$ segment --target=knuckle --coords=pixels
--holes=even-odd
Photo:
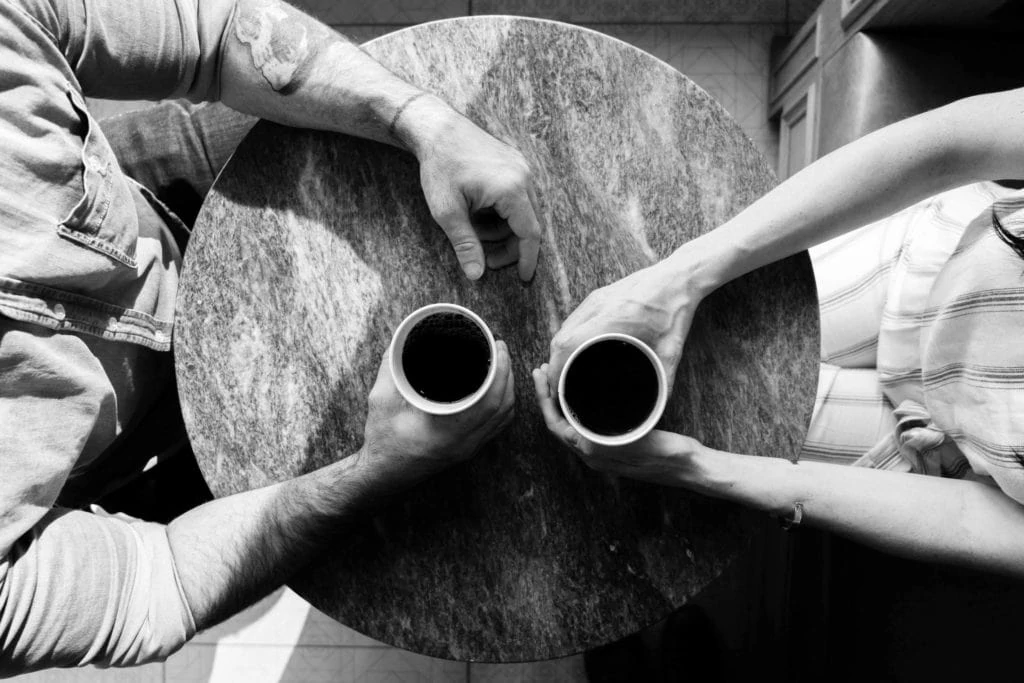
[[[518,163],[513,165],[510,171],[508,179],[509,184],[517,190],[525,192],[531,176],[530,168],[523,159]]]
[[[453,242],[453,250],[459,255],[470,255],[474,253],[476,248],[476,242],[468,238]]]
[[[517,163],[509,166],[497,182],[499,188],[505,195],[512,196],[526,195],[530,181],[531,175],[529,167],[522,163]]]
[[[458,219],[458,211],[452,206],[431,207],[431,216],[439,225],[447,225]]]

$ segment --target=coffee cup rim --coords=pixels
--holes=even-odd
[[[389,369],[398,391],[408,403],[427,413],[435,415],[452,415],[463,411],[475,405],[487,392],[493,383],[496,375],[496,342],[491,330],[481,317],[471,310],[459,304],[440,302],[423,306],[408,314],[397,327],[392,337],[388,350]],[[422,320],[440,313],[456,313],[469,319],[482,331],[487,341],[490,360],[488,372],[480,387],[471,394],[455,402],[445,402],[431,401],[415,391],[407,380],[401,364],[401,354],[410,331]]]
[[[564,416],[571,426],[582,436],[593,443],[605,446],[624,446],[635,442],[651,431],[661,418],[667,403],[667,377],[663,363],[651,347],[638,338],[624,333],[610,332],[597,335],[586,340],[571,353],[561,371],[558,382],[557,392],[559,405]],[[598,343],[613,340],[626,342],[641,350],[654,367],[658,382],[658,395],[654,407],[646,419],[640,425],[626,433],[617,435],[599,434],[579,423],[565,398],[565,382],[568,370],[577,357],[586,349]]]

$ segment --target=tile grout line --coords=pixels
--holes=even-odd
[[[231,648],[244,647],[271,648],[316,648],[339,649],[377,649],[382,650],[401,649],[384,644],[366,645],[344,644],[275,643],[251,642],[240,642],[236,643],[226,642],[198,642],[190,641],[185,647],[227,647]]]

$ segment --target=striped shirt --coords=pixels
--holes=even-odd
[[[823,350],[818,402],[802,458],[981,480],[995,484],[1016,500],[1024,503],[1024,345],[1019,342],[1024,328],[1024,260],[1004,243],[993,227],[993,215],[1010,231],[1024,236],[1024,194],[991,183],[979,183],[937,195],[891,217],[812,249],[821,302]]]

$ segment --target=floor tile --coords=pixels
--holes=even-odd
[[[554,660],[516,664],[470,664],[470,683],[585,683],[587,679],[582,655]]]
[[[95,667],[86,667],[70,669],[52,669],[6,679],[18,683],[162,683],[164,679],[164,663],[156,663],[133,668],[107,669],[99,669]]]
[[[352,656],[349,648],[331,647],[306,647],[190,644],[165,661],[165,683],[235,683],[242,680],[248,683],[329,683],[352,680]]]
[[[352,683],[467,683],[468,666],[464,663],[433,658],[394,648],[351,648],[347,650],[353,655],[352,678]]]
[[[382,646],[382,644],[342,625],[314,608],[288,588],[281,588],[246,610],[219,625],[198,634],[191,642],[202,644],[299,646]]]

